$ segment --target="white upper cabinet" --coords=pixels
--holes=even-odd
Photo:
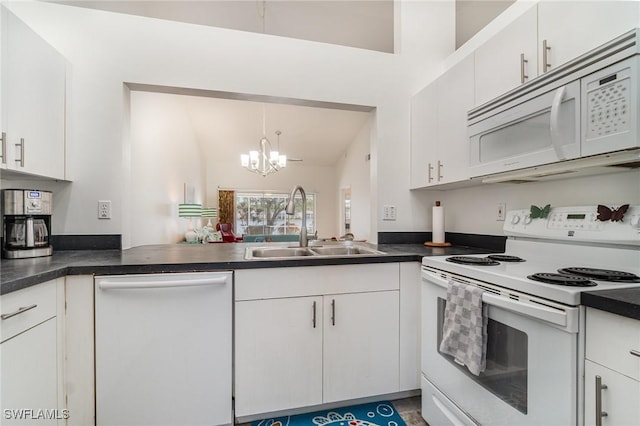
[[[640,2],[634,1],[540,1],[475,50],[475,105],[479,106],[589,51],[640,25]]]
[[[474,106],[474,67],[473,54],[452,67],[443,75],[415,95],[411,101],[411,188],[420,188],[464,181],[469,178],[469,144],[467,132],[467,112]]]
[[[436,178],[440,184],[459,182],[469,178],[469,140],[467,130],[467,112],[474,106],[474,65],[473,56],[469,56],[451,68],[440,78],[437,86],[438,112],[438,162],[436,166]]]
[[[35,175],[58,179],[65,179],[65,123],[66,61],[59,53],[23,22],[10,12],[3,8],[2,61],[2,107],[3,111],[2,132],[6,133],[6,168]]]
[[[436,84],[432,83],[416,94],[411,100],[411,188],[419,188],[431,184],[434,178],[433,164],[437,161],[436,141],[437,135],[437,115]]]
[[[532,8],[512,22],[503,30],[478,48],[475,52],[475,76],[477,84],[475,86],[475,104],[480,105],[528,81],[537,75],[537,13],[536,6]]]
[[[538,69],[540,74],[544,73],[543,54],[543,42],[548,48],[546,53],[547,63],[547,70],[551,70],[628,31],[640,25],[640,1],[543,1],[538,4],[538,16],[539,62]]]

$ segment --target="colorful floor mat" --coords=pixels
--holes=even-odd
[[[252,422],[252,426],[407,426],[402,419],[391,402],[387,401],[378,402],[344,407],[291,416],[265,419],[258,421]]]

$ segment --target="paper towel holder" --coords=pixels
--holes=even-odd
[[[449,242],[440,242],[428,241],[424,243],[425,246],[434,247],[449,247],[453,245]],[[435,215],[436,208],[441,208],[440,205],[440,201],[436,201],[435,203],[434,210],[434,217]],[[441,226],[443,226],[443,222],[442,221]],[[443,233],[443,238],[444,236],[444,231]]]

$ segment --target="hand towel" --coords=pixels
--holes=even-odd
[[[477,376],[485,370],[486,362],[488,308],[482,302],[483,289],[461,283],[450,281],[447,290],[447,295],[443,326],[443,336],[440,346],[440,351],[454,357],[456,361],[465,365],[471,373]]]

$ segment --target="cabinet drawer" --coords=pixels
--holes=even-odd
[[[591,308],[587,308],[586,341],[586,358],[590,360],[606,366],[636,380],[640,380],[640,357],[630,352],[640,353],[640,321]]]
[[[4,295],[0,296],[0,313],[4,316],[0,321],[1,333],[0,341],[5,341],[28,329],[49,319],[56,316],[56,279],[45,283],[36,285]],[[7,315],[13,315],[9,317],[4,317]]]
[[[399,290],[399,263],[379,263],[372,264],[321,266],[236,270],[235,275],[235,301],[310,296],[326,294],[338,294],[393,290]]]

